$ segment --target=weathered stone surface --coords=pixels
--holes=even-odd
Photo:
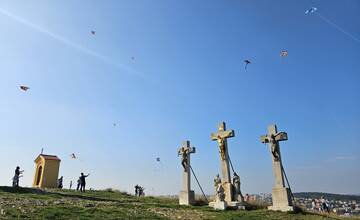
[[[192,191],[180,191],[179,198],[179,204],[182,205],[194,205],[195,203],[195,195],[194,191],[190,190]]]
[[[281,188],[273,188],[272,192],[272,196],[273,206],[268,207],[268,209],[272,210],[289,211],[290,207],[289,209],[290,206],[293,211],[292,205],[293,205],[292,203],[290,191],[288,188],[283,187]]]
[[[230,207],[235,208],[241,210],[245,210],[245,207],[243,202],[235,201],[231,201],[233,202],[227,202],[227,206]]]
[[[210,201],[209,206],[215,209],[216,210],[226,210],[228,206],[227,207],[227,202],[225,201],[213,201],[215,202],[211,202]]]

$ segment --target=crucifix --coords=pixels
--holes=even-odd
[[[277,132],[277,125],[269,125],[268,128],[268,134],[260,137],[262,143],[269,144],[271,154],[272,158],[273,169],[275,180],[275,184],[272,193],[272,197],[273,205],[268,208],[272,210],[289,211],[293,210],[291,197],[290,196],[290,189],[285,186],[284,176],[281,157],[279,142],[288,140],[287,132]]]
[[[235,136],[235,134],[234,130],[226,130],[226,126],[225,122],[221,122],[218,127],[218,132],[216,133],[211,133],[211,140],[219,142],[218,143],[221,163],[222,179],[222,183],[226,185],[230,185],[227,188],[225,185],[225,200],[228,201],[232,201],[232,192],[231,179],[229,161],[227,138],[230,138]]]
[[[284,177],[283,175],[282,168],[282,164],[280,151],[279,142],[288,140],[286,132],[278,132],[277,129],[276,125],[272,125],[268,126],[268,134],[266,135],[261,136],[261,142],[264,143],[268,143],[269,145],[272,157],[274,174],[275,178],[275,188],[280,187],[285,187]]]
[[[193,203],[195,198],[194,197],[194,191],[191,190],[191,186],[190,179],[191,181],[190,164],[190,154],[196,152],[196,148],[190,146],[190,141],[184,141],[182,146],[179,148],[178,152],[178,156],[181,156],[181,163],[183,167],[183,188],[181,192],[180,191],[179,201],[180,205],[189,205]]]

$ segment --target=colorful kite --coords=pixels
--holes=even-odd
[[[281,50],[280,56],[282,57],[286,57],[288,54],[289,53],[285,50],[283,50],[282,52]]]

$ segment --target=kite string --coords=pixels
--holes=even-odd
[[[350,37],[354,40],[360,43],[360,39],[350,33],[346,31],[338,25],[332,22],[328,19],[319,13],[317,13],[320,18],[324,21],[332,26],[346,35]]]

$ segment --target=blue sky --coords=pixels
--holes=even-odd
[[[265,1],[94,1],[90,3],[82,1],[4,1],[0,3],[1,46],[0,55],[0,185],[10,185],[15,167],[19,164],[25,171],[21,184],[30,187],[34,171],[34,160],[43,147],[45,153],[58,155],[62,159],[60,173],[64,176],[65,184],[77,178],[80,172],[91,173],[88,182],[89,187],[98,188],[110,187],[132,191],[135,184],[143,184],[149,194],[177,194],[181,185],[181,165],[176,153],[183,140],[189,139],[198,151],[192,157],[192,164],[206,192],[211,194],[213,177],[220,171],[217,144],[210,140],[210,133],[216,131],[218,123],[223,120],[236,132],[236,137],[229,140],[229,149],[233,163],[242,180],[244,193],[270,192],[273,184],[271,160],[268,148],[259,142],[259,136],[265,133],[268,124],[277,123],[279,130],[288,132],[289,140],[281,144],[283,162],[294,191],[321,191],[339,193],[359,193],[360,177],[360,150],[358,141],[360,117],[360,75],[360,2],[355,0],[341,1]],[[313,5],[318,8],[317,13],[305,16],[304,11]],[[25,93],[18,89],[23,83],[31,89]],[[243,59],[249,59],[253,62],[244,70]],[[289,55],[284,58],[279,57],[280,50],[287,50]],[[79,156],[78,161],[70,158],[71,152]],[[156,157],[161,157],[161,163],[156,163]],[[90,30],[95,30],[97,35],[91,35]],[[195,191],[200,192],[194,182]]]

